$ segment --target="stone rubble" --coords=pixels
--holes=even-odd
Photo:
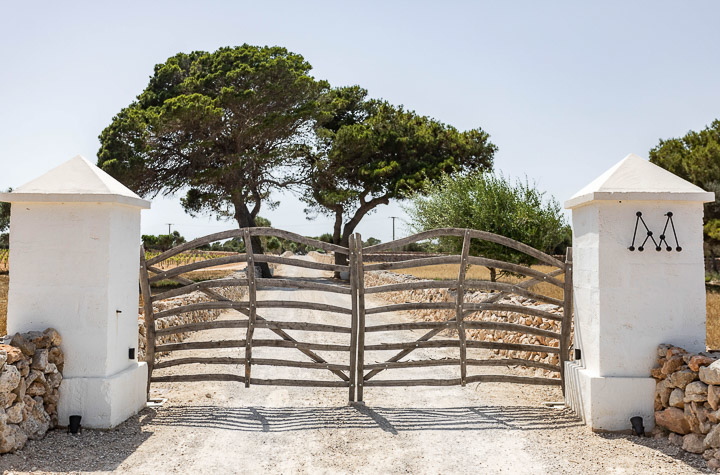
[[[651,376],[656,379],[655,402],[655,417],[656,427],[653,432],[655,437],[668,437],[671,443],[682,447],[685,451],[703,455],[709,469],[715,471],[720,469],[720,415],[720,353],[689,353],[685,349],[662,343],[657,349],[657,366],[651,370]]]
[[[60,348],[61,338],[56,330],[49,328],[43,332],[33,331],[0,339],[4,344],[0,344],[0,454],[16,451],[24,446],[28,439],[36,440],[42,438],[48,430],[57,426],[57,406],[64,362],[63,352]]]
[[[559,340],[540,336],[498,330],[466,329],[467,338],[481,341],[539,345],[559,347]],[[562,331],[560,322],[513,312],[501,311],[482,311],[465,318],[469,320],[478,320],[519,324],[556,332]],[[416,289],[382,294],[384,299],[391,303],[420,302],[455,302],[457,292],[446,289]],[[368,287],[424,280],[413,276],[386,271],[371,271],[365,273],[365,285]],[[501,350],[493,350],[494,354],[505,357],[526,359],[555,365],[559,363],[559,355],[540,352]],[[534,300],[514,295],[498,300],[498,303],[519,305],[539,309],[560,316],[562,315],[562,308],[554,305],[541,303]],[[443,321],[454,318],[455,310],[412,310],[407,312],[419,321]],[[466,302],[478,303],[490,297],[492,293],[477,291],[468,291],[465,298]],[[542,369],[534,369],[535,374],[560,378],[558,373],[548,372]]]

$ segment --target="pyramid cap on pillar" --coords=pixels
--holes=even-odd
[[[142,199],[125,186],[82,156],[78,155],[35,179],[17,188],[10,193],[0,193],[0,201],[13,202],[33,202],[56,203],[83,202],[106,203],[115,203],[138,207],[144,209],[150,209],[150,201]]]
[[[712,192],[708,192],[693,184],[635,154],[630,154],[579,191],[575,195],[565,202],[565,209],[571,209],[581,206],[593,201],[612,200],[689,201],[702,202],[713,202],[716,195]]]

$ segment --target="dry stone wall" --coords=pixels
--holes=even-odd
[[[553,331],[560,333],[560,322],[513,312],[497,311],[482,311],[469,316],[468,320],[477,320],[512,323]],[[540,336],[496,330],[478,330],[466,330],[468,338],[481,341],[542,345],[554,347],[560,346],[558,340]],[[446,289],[416,289],[382,294],[383,298],[391,303],[418,302],[455,302],[457,292]],[[365,274],[365,283],[367,287],[423,280],[413,276],[385,271],[372,271]],[[494,350],[495,355],[520,358],[553,364],[558,364],[558,355],[541,352]],[[512,295],[498,301],[499,302],[531,307],[562,316],[562,308],[554,305],[538,303],[534,300]],[[454,318],[454,310],[413,310],[407,312],[420,321],[442,321]],[[477,303],[486,299],[493,294],[482,292],[466,292],[465,301]],[[552,375],[559,378],[559,373],[549,373],[542,369],[528,370],[546,376]]]
[[[50,429],[57,425],[57,406],[64,362],[64,355],[60,348],[61,336],[53,329],[48,329],[43,332],[34,331],[3,338],[0,347],[0,454],[14,451],[23,447],[28,439],[40,439]]]
[[[223,310],[199,310],[161,318],[156,320],[156,329],[162,329],[185,324],[216,320]],[[173,308],[212,300],[201,292],[194,292],[182,296],[153,303],[153,309],[155,313]],[[147,341],[144,313],[141,308],[138,319],[139,339],[139,345],[138,355],[140,360],[144,360]],[[222,287],[211,289],[232,300],[241,300],[247,295],[247,289],[243,287]],[[180,333],[157,336],[156,344],[173,343],[180,342],[187,338],[191,333]],[[233,278],[244,278],[246,274],[242,271],[242,275]]]
[[[690,353],[683,349],[664,343],[657,348],[657,366],[651,370],[651,376],[656,379],[655,406],[656,437],[669,437],[670,442],[680,446],[686,451],[703,455],[708,462],[708,467],[714,470],[720,469],[720,353]]]

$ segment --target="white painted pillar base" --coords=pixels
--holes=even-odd
[[[62,383],[63,397],[59,400],[58,411],[58,419],[60,427],[68,425],[69,416],[81,411],[83,426],[91,428],[111,428],[116,426],[145,407],[146,403],[147,368],[146,362],[135,362],[132,366],[109,377],[72,377],[63,379]]]
[[[654,428],[654,404],[655,380],[650,377],[645,378],[637,377],[605,377],[594,375],[577,363],[572,361],[565,364],[565,374],[566,404],[578,414],[594,431],[623,431],[629,429],[629,421],[631,417],[642,416],[646,432]]]
[[[635,155],[629,155],[566,202],[565,207],[572,209],[573,254],[574,346],[578,359],[565,365],[566,402],[595,430],[610,431],[631,430],[630,417],[641,416],[648,431],[654,426],[654,381],[649,374],[656,361],[657,345],[668,343],[681,346],[691,351],[705,351],[705,298],[703,244],[703,203],[714,200],[715,196]]]

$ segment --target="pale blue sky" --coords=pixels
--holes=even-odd
[[[658,140],[701,128],[720,116],[720,1],[583,1],[421,2],[417,1],[311,2],[172,1],[160,2],[3,2],[0,24],[0,188],[21,184],[79,153],[95,162],[100,132],[146,85],[154,65],[181,51],[208,50],[245,43],[283,46],[304,56],[314,66],[314,75],[337,85],[361,84],[374,95],[463,129],[483,127],[499,147],[495,168],[510,176],[528,177],[561,202],[631,151],[645,157]],[[193,219],[182,212],[177,199],[154,199],[152,211],[143,212],[143,233],[166,233],[168,221],[189,238],[234,226],[209,219]],[[307,221],[294,197],[284,196],[278,210],[262,213],[278,227],[313,236],[330,230],[329,220]],[[397,205],[390,205],[367,217],[359,229],[364,235],[390,240],[392,215],[403,216]]]

